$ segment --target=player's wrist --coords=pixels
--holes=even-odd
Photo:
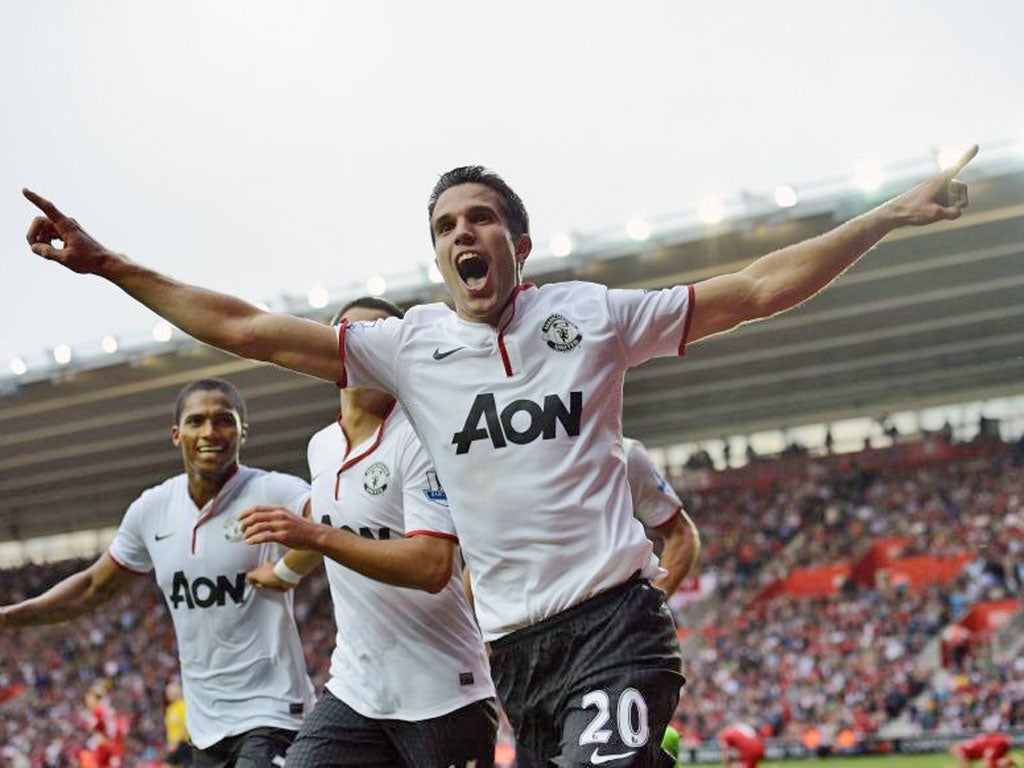
[[[305,575],[291,569],[285,561],[284,556],[275,563],[273,570],[274,575],[282,581],[293,586],[299,584]]]
[[[902,196],[897,196],[880,205],[868,214],[874,219],[874,226],[884,235],[891,231],[912,224],[911,211],[905,203]]]
[[[339,544],[338,529],[333,528],[332,526],[310,522],[311,534],[307,550],[318,553],[326,558]]]
[[[131,263],[129,259],[123,255],[98,245],[92,257],[93,263],[90,272],[102,278],[116,282],[123,274]]]

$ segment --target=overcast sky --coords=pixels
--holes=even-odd
[[[174,276],[257,300],[414,268],[431,259],[424,202],[437,174],[457,164],[484,163],[504,174],[526,201],[539,245],[561,230],[601,229],[632,217],[690,209],[708,192],[726,196],[848,174],[861,162],[893,163],[923,156],[934,146],[1024,138],[1024,4],[1016,0],[971,3],[930,0],[910,2],[603,2],[428,2],[57,0],[0,3],[0,376],[13,355],[30,357],[59,342],[96,345],[103,333],[148,330],[154,317],[99,279],[74,276],[31,255],[22,239],[33,212],[18,192],[23,185],[49,196],[103,242]]]

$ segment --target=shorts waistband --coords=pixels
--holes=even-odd
[[[543,619],[536,623],[509,633],[488,643],[493,650],[503,650],[549,630],[614,601],[636,586],[649,584],[649,580],[641,576],[639,569],[625,581],[620,584],[598,593],[558,613]]]

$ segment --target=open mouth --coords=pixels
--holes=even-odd
[[[482,287],[486,280],[489,268],[487,261],[479,254],[472,252],[466,252],[459,256],[456,263],[456,268],[460,277],[466,286],[472,290]]]

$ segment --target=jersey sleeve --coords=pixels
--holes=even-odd
[[[153,569],[153,564],[147,547],[144,542],[144,536],[141,526],[147,504],[147,495],[144,494],[130,505],[124,516],[113,541],[108,550],[108,554],[118,565],[127,570],[138,573],[147,573]]]
[[[627,473],[634,509],[634,516],[649,528],[655,528],[669,521],[683,507],[680,499],[666,479],[661,475],[642,443],[634,442],[627,451]]]
[[[343,371],[342,380],[338,382],[340,388],[363,387],[397,394],[397,368],[402,322],[399,318],[389,317],[375,322],[360,322],[350,323],[343,321],[337,328],[340,355]]]
[[[672,288],[653,290],[621,289],[608,289],[606,298],[610,320],[623,344],[628,365],[635,366],[654,358],[684,354],[694,306],[694,292],[692,286],[677,286]]]
[[[268,474],[265,482],[264,495],[267,500],[263,503],[284,506],[297,515],[301,516],[305,505],[310,496],[310,487],[303,479],[287,474],[274,472]]]
[[[450,511],[447,497],[429,457],[411,428],[407,428],[401,466],[403,486],[403,500],[406,536],[427,535],[458,541],[457,533]]]

